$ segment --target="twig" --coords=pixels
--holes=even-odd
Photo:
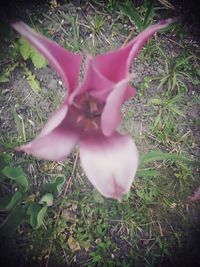
[[[54,230],[57,227],[60,215],[62,211],[64,201],[63,201],[65,198],[69,187],[71,183],[72,177],[74,176],[75,170],[77,164],[79,152],[77,149],[76,157],[74,161],[73,167],[71,175],[68,180],[62,197],[62,201],[57,215],[56,218],[56,220],[54,226]],[[54,238],[55,237],[52,237],[50,243],[48,252],[47,259],[45,267],[48,267],[49,263],[50,256],[52,249]]]
[[[123,47],[128,43],[134,32],[135,31],[133,27],[131,31],[125,40],[121,47]]]

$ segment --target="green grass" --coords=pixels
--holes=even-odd
[[[51,110],[59,104],[60,100],[55,91],[43,93],[42,89],[38,93],[42,102],[30,107],[28,113],[21,114],[17,107],[23,106],[19,90],[13,92],[13,102],[5,106],[13,131],[3,133],[0,139],[0,148],[7,165],[15,167],[22,167],[29,180],[30,186],[23,201],[15,205],[26,209],[30,203],[38,203],[43,195],[43,186],[57,177],[62,176],[66,177],[65,185],[58,195],[54,196],[53,205],[48,207],[47,212],[39,227],[33,227],[29,220],[19,226],[12,237],[8,237],[1,250],[5,257],[4,260],[10,261],[10,266],[15,265],[17,259],[19,263],[31,266],[45,266],[49,259],[49,266],[131,266],[185,266],[189,266],[189,260],[198,258],[199,217],[199,203],[192,203],[188,200],[198,185],[198,135],[197,131],[199,124],[198,118],[193,115],[200,103],[200,99],[197,93],[197,87],[199,83],[199,58],[196,46],[192,47],[187,38],[180,41],[181,47],[177,45],[174,58],[162,42],[161,32],[156,40],[152,39],[140,53],[137,64],[144,64],[145,68],[149,68],[149,74],[141,73],[142,78],[139,87],[137,99],[123,107],[123,126],[136,141],[140,152],[140,166],[130,192],[121,202],[103,198],[90,184],[82,172],[79,161],[75,164],[77,154],[73,153],[65,163],[42,161],[14,152],[13,148],[32,139],[38,131],[38,125],[42,125],[48,119],[41,104],[48,103]],[[55,23],[42,30],[47,33],[55,27],[54,34],[60,25],[59,33],[64,34],[65,39],[61,38],[60,42],[73,51],[82,51],[86,48],[93,53],[115,47],[117,39],[122,43],[122,34],[118,30],[123,28],[119,19],[109,29],[113,34],[106,34],[108,10],[103,9],[103,14],[98,12],[98,5],[94,5],[90,21],[85,20],[82,27],[80,22],[81,17],[75,14],[66,14],[56,15],[50,19],[45,17],[51,23]],[[31,70],[37,80],[37,72],[33,67],[31,58],[25,60],[16,48],[16,40],[12,37],[10,41],[10,48],[6,56],[8,63],[0,59],[6,70],[2,72],[7,80],[0,85],[10,88],[17,71],[23,73],[23,68],[14,64],[22,63]],[[2,197],[14,195],[17,186],[13,181],[4,180],[0,187]],[[67,32],[65,26],[60,23],[64,15],[66,20],[70,18],[71,31]],[[151,64],[155,64],[155,69],[159,66],[162,71],[157,74],[151,75]],[[107,8],[115,10],[116,1],[108,1]],[[7,96],[1,93],[0,98],[2,104],[9,103]],[[1,224],[8,215],[7,211],[0,214]],[[92,33],[93,37],[81,42],[85,35]],[[34,121],[35,126],[31,126],[29,119]],[[32,91],[27,82],[27,90]],[[195,96],[190,92],[195,91]]]

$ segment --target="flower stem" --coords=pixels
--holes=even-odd
[[[64,200],[66,196],[68,190],[70,186],[72,179],[72,178],[74,175],[78,159],[79,154],[79,150],[77,149],[76,155],[73,166],[71,175],[66,183],[65,189],[63,193],[62,200],[62,202],[61,202],[59,210],[57,214],[56,219],[54,226],[54,230],[55,230],[58,224],[59,219],[61,214],[64,202]],[[45,267],[48,267],[49,263],[50,256],[52,249],[54,239],[54,235],[53,235],[50,241],[50,243],[48,251],[46,263]]]

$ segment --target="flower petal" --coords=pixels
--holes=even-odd
[[[64,160],[69,154],[76,143],[78,142],[79,138],[79,134],[73,130],[71,129],[67,129],[62,127],[58,127],[48,134],[47,135],[39,136],[31,142],[25,145],[23,145],[16,149],[18,151],[22,151],[32,155],[39,158],[50,160]]]
[[[61,47],[56,43],[43,36],[36,32],[23,22],[17,22],[12,24],[12,27],[22,35],[26,40],[30,42],[32,46],[38,50],[48,61],[50,64],[57,72],[60,75],[69,91],[70,92],[74,90],[77,85],[80,66],[81,60],[81,55],[72,53]]]
[[[127,61],[127,69],[129,69],[131,62],[132,62],[148,40],[151,37],[158,31],[164,28],[177,21],[177,18],[173,18],[175,19],[169,19],[163,20],[155,24],[150,26],[147,28],[142,32],[132,41],[124,48],[128,50],[131,48]]]
[[[108,95],[111,91],[113,87],[114,83],[101,74],[96,67],[93,62],[93,60],[90,55],[86,54],[86,60],[85,77],[81,85],[71,94],[69,99],[69,103],[72,103],[75,96],[82,94],[87,91],[92,96],[103,102],[105,102],[106,99]]]
[[[48,134],[53,130],[59,126],[62,122],[66,116],[67,115],[68,107],[66,104],[64,104],[55,112],[54,112],[43,129],[40,135],[39,135],[40,137]]]
[[[125,101],[129,98],[134,96],[136,94],[136,90],[128,85],[127,86],[128,80],[129,79],[125,79],[116,84],[113,90],[108,97],[103,111],[101,117],[101,127],[102,131],[105,136],[110,136],[116,129],[119,125],[121,121],[121,107],[124,101]]]
[[[170,19],[166,20],[163,20],[156,24],[149,27],[142,32],[135,38],[124,47],[101,55],[96,55],[98,56],[94,57],[93,61],[96,67],[102,74],[103,75],[109,79],[114,82],[119,82],[120,80],[125,78],[128,73],[130,65],[132,61],[137,55],[144,45],[147,40],[152,36],[159,30],[166,27],[170,24],[176,21],[176,19]]]
[[[106,137],[102,135],[98,135],[88,136],[82,139],[80,145],[80,151],[81,163],[84,170],[91,182],[97,189],[101,193],[106,197],[112,198],[119,199],[125,194],[129,191],[137,169],[138,165],[138,154],[137,149],[133,141],[128,137],[120,134],[116,132],[110,137]]]

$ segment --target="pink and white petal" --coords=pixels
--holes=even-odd
[[[102,135],[95,135],[86,137],[81,139],[80,144],[80,152],[81,164],[86,174],[91,182],[97,189],[100,193],[106,197],[110,198],[119,199],[128,192],[130,188],[137,170],[138,164],[138,154],[137,149],[133,140],[128,137],[115,132],[111,137],[106,137]]]
[[[126,48],[122,48],[100,55],[98,55],[93,58],[93,62],[96,68],[101,74],[111,81],[115,83],[119,82],[120,80],[125,78],[128,72],[127,71],[127,61],[131,48],[132,47],[124,47]]]
[[[81,54],[74,54],[63,48],[56,43],[36,32],[23,22],[17,22],[10,25],[18,32],[35,48],[46,58],[49,63],[57,72],[61,77],[63,81],[69,92],[73,91],[77,85],[79,72],[81,61]]]
[[[128,70],[132,62],[148,40],[151,37],[158,31],[164,28],[177,21],[177,18],[173,18],[175,19],[169,19],[163,20],[153,25],[152,25],[147,28],[142,32],[132,41],[125,47],[125,49],[129,49],[131,46],[131,48],[127,61],[127,68]]]
[[[40,137],[41,137],[48,134],[60,125],[65,118],[67,114],[68,110],[68,105],[64,103],[58,110],[54,112],[44,127],[42,131],[39,136]]]
[[[121,121],[121,107],[124,101],[131,97],[132,97],[136,94],[136,90],[128,85],[128,79],[124,79],[115,85],[112,91],[107,98],[107,100],[102,113],[101,118],[101,127],[102,131],[105,136],[109,136],[113,134],[113,133],[119,125]]]
[[[109,80],[98,71],[93,63],[93,59],[90,55],[86,54],[86,62],[85,73],[85,77],[83,81],[79,87],[70,95],[69,102],[70,103],[72,102],[75,96],[82,94],[87,91],[92,96],[103,102],[105,102],[106,99],[108,95],[111,91],[113,87],[114,83],[113,82]]]
[[[126,87],[126,91],[124,95],[124,99],[123,102],[124,102],[135,96],[137,92],[137,90],[133,87],[129,85]]]
[[[142,32],[135,38],[124,47],[115,50],[104,54],[95,56],[93,59],[93,61],[96,67],[102,74],[103,75],[115,83],[125,78],[128,73],[131,62],[132,62],[144,45],[148,39],[152,36],[159,30],[166,27],[170,24],[176,21],[176,19],[170,19],[166,20],[163,20],[156,24],[149,27]]]
[[[61,160],[65,160],[66,158],[69,154],[78,141],[79,139],[79,134],[75,131],[72,129],[68,129],[60,127],[59,127],[54,130],[48,134],[40,137],[40,136],[35,139],[31,142],[25,145],[19,146],[21,147],[16,148],[17,151],[22,151],[39,158],[49,160],[57,160],[55,161]]]

